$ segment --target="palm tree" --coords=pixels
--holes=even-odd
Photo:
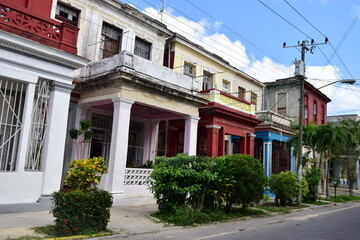
[[[330,168],[330,163],[332,159],[340,153],[343,149],[346,143],[349,138],[348,133],[344,127],[337,125],[327,124],[319,125],[317,131],[317,148],[322,154],[325,158],[325,162],[327,167],[326,170],[326,198],[328,201],[330,194],[329,188]]]

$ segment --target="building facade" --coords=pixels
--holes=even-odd
[[[199,83],[199,89],[193,91],[194,94],[208,100],[207,104],[200,107],[199,110],[200,117],[198,135],[198,146],[197,155],[218,156],[228,155],[239,153],[254,155],[254,128],[259,122],[256,118],[255,111],[261,110],[262,98],[264,84],[232,66],[225,60],[178,34],[175,34],[167,41],[164,60],[164,65],[169,67],[175,71],[190,77],[193,82]]]
[[[71,26],[64,22],[50,18],[51,0],[38,1],[34,0],[14,0],[10,1],[0,0],[0,137],[0,193],[0,204],[4,204],[36,202],[40,199],[49,197],[52,192],[60,189],[61,173],[64,152],[67,120],[70,96],[73,86],[73,70],[86,65],[88,61],[76,55],[77,51],[76,47],[78,28]]]

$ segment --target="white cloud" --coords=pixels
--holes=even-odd
[[[248,55],[245,45],[239,40],[231,41],[225,34],[214,32],[208,29],[214,29],[219,30],[223,23],[219,22],[210,23],[207,19],[202,19],[197,22],[193,21],[182,16],[175,16],[169,9],[165,9],[162,18],[163,22],[167,25],[169,29],[182,35],[191,41],[220,56],[227,61],[233,66],[240,69],[246,73],[263,82],[275,81],[277,79],[293,76],[294,66],[286,66],[282,64],[276,63],[268,57],[260,59],[254,59],[253,55]],[[357,101],[353,101],[355,93],[359,94],[356,98],[360,98],[360,92],[355,92],[332,85],[320,90],[329,97],[332,101],[328,106],[328,111],[331,115],[337,112],[340,114],[345,113],[342,111],[359,109],[357,112],[360,116],[360,108],[357,103]],[[312,84],[316,87],[320,87],[330,82],[328,81],[339,79],[337,72],[341,72],[338,68],[334,69],[331,65],[326,66],[308,66],[306,74]],[[162,15],[152,8],[148,8],[143,11],[152,17],[156,18],[160,21]],[[311,78],[322,79],[328,79],[327,81],[311,80]],[[347,97],[351,94],[352,98]],[[327,0],[322,1],[326,3]]]

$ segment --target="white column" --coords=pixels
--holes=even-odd
[[[66,134],[68,113],[70,98],[70,93],[74,86],[52,81],[52,89],[49,102],[49,111],[46,130],[47,134],[45,141],[45,144],[42,155],[42,159],[43,163],[42,168],[44,173],[43,180],[42,195],[49,195],[53,192],[59,190],[61,182],[62,169],[63,165]]]
[[[34,83],[28,83],[26,91],[25,101],[23,110],[22,127],[21,133],[19,141],[19,153],[18,157],[17,168],[16,167],[17,172],[24,172],[25,165],[27,154],[29,140],[29,136],[31,127],[32,119],[32,111],[33,107],[35,90],[36,84]]]
[[[188,116],[185,120],[185,125],[184,144],[184,153],[186,153],[191,156],[192,155],[196,155],[197,145],[197,134],[199,117],[192,116]]]
[[[128,143],[129,131],[131,108],[134,101],[129,100],[121,98],[116,98],[112,100],[114,105],[113,120],[111,141],[109,161],[108,169],[108,173],[106,177],[105,185],[105,189],[110,192],[114,194],[119,194],[123,193],[124,182],[125,172],[127,157]]]

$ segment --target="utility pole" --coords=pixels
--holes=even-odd
[[[283,48],[294,47],[301,47],[301,60],[298,67],[298,71],[295,72],[297,78],[299,82],[300,91],[299,104],[299,120],[298,127],[299,131],[298,138],[298,146],[297,175],[300,186],[302,185],[302,165],[303,133],[303,125],[304,103],[304,93],[305,71],[305,55],[308,50],[313,54],[316,45],[328,44],[328,40],[326,37],[324,43],[315,43],[313,38],[310,43],[304,39],[301,43],[298,41],[298,45],[292,46],[287,47],[285,41],[283,44]],[[302,197],[302,193],[301,188],[297,197],[297,204],[301,206]]]

